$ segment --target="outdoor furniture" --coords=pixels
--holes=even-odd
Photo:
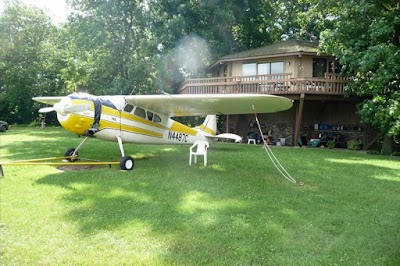
[[[203,156],[204,158],[204,166],[208,165],[207,164],[207,151],[209,147],[209,143],[206,141],[196,141],[190,148],[190,152],[189,165],[191,165],[192,161],[192,157],[194,157],[194,163],[197,163],[197,156]]]
[[[252,139],[248,139],[248,144],[256,144],[256,139],[250,138]]]

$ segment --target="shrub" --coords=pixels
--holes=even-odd
[[[370,150],[366,153],[368,154],[375,155],[382,155],[382,153],[378,150]]]
[[[335,146],[335,141],[334,140],[330,140],[327,142],[327,146],[329,149],[333,149]]]
[[[351,140],[347,142],[347,148],[351,150],[358,150],[362,147],[361,146],[359,142],[360,141],[355,140]]]
[[[394,151],[392,155],[395,156],[400,156],[400,152],[399,151],[395,151],[395,153]]]

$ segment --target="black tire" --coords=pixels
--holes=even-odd
[[[74,154],[75,150],[75,148],[69,148],[69,150],[68,148],[64,154],[64,156],[69,157],[67,156],[72,156]],[[73,158],[68,158],[67,160],[71,162],[76,161],[79,154],[78,153],[77,151],[75,154],[76,156]]]
[[[134,159],[130,156],[124,156],[120,161],[120,169],[123,170],[133,170],[134,166]]]
[[[3,124],[0,128],[0,132],[5,132],[7,129],[8,128],[4,125]]]

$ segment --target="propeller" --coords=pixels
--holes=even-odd
[[[60,102],[58,103],[57,103],[52,107],[45,107],[40,109],[39,112],[40,113],[46,113],[54,111],[62,115],[66,115],[70,113],[84,112],[85,111],[90,110],[91,106],[88,104],[76,104],[74,105],[64,104]]]
[[[39,113],[46,113],[50,112],[55,111],[54,107],[45,107],[40,109],[39,108]]]
[[[76,105],[68,106],[70,105],[64,106],[65,113],[72,113],[83,112],[89,110],[90,110],[91,106],[88,104],[74,104]]]

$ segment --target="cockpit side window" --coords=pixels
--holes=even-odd
[[[133,111],[132,110],[134,109],[134,106],[130,104],[126,104],[124,108],[124,111],[129,113]]]
[[[141,117],[141,118],[145,118],[146,120],[147,116],[146,118],[146,114],[145,110],[139,107],[136,107],[135,111],[134,112],[135,115]]]
[[[148,111],[147,112],[147,119],[151,121],[153,120],[153,118],[154,114],[152,112]]]
[[[153,122],[158,123],[162,122],[161,121],[161,118],[156,114],[154,114],[153,121]]]

